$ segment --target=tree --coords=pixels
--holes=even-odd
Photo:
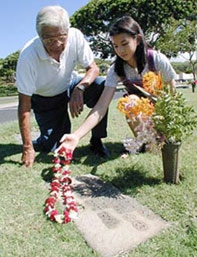
[[[157,42],[157,47],[168,56],[177,56],[177,54],[182,54],[187,53],[189,57],[188,59],[190,66],[191,73],[193,74],[193,81],[196,81],[197,58],[197,20],[191,21],[183,19],[182,19],[178,21],[171,19],[170,26],[167,27],[165,32],[162,38],[160,38]],[[194,87],[192,87],[193,91],[194,93]]]
[[[141,26],[150,43],[154,46],[157,40],[163,35],[170,18],[177,20],[185,18],[187,20],[194,20],[196,17],[196,13],[197,5],[196,0],[184,1],[186,0],[115,0],[91,0],[88,4],[75,13],[71,18],[71,24],[75,27],[80,28],[90,42],[93,50],[96,53],[100,52],[102,57],[106,58],[112,54],[112,50],[108,40],[108,32],[111,22],[116,18],[125,15],[131,15]]]
[[[0,72],[0,76],[7,82],[14,82],[17,62],[19,55],[19,51],[16,52],[9,55],[4,59],[1,60]]]

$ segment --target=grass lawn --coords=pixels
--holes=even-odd
[[[120,154],[123,149],[122,141],[130,132],[123,117],[116,108],[117,101],[115,100],[110,104],[108,136],[104,141],[111,153],[111,157],[105,161],[100,161],[92,155],[88,147],[88,143],[90,136],[86,136],[81,142],[74,154],[74,161],[71,166],[72,176],[87,174],[94,174],[118,187],[122,193],[135,198],[165,220],[172,224],[168,229],[151,239],[140,245],[124,257],[197,257],[197,149],[197,131],[183,142],[181,148],[181,169],[182,181],[177,185],[171,185],[163,182],[163,176],[161,156],[148,153],[137,155],[132,155],[125,159],[120,158]],[[78,257],[100,257],[88,246],[73,222],[64,225],[52,223],[43,214],[43,203],[48,196],[47,179],[52,167],[52,154],[47,155],[37,153],[36,162],[31,170],[21,166],[21,141],[17,121],[1,125],[0,130],[0,172],[1,176],[0,191],[1,196],[0,213],[0,257],[7,257]],[[197,111],[197,93],[192,93],[190,89],[178,89],[183,91],[184,95]],[[80,118],[73,121],[73,129],[79,125],[87,114],[87,108]],[[37,126],[32,118],[33,133],[37,133]]]

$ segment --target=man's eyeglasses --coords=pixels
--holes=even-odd
[[[56,36],[47,38],[42,38],[42,42],[43,41],[45,45],[52,45],[57,41],[63,44],[63,42],[64,44],[67,37],[67,34],[64,34],[60,36]]]

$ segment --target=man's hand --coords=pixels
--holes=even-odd
[[[32,167],[33,164],[35,159],[35,151],[33,147],[33,146],[29,147],[23,147],[22,160],[23,165],[25,165],[27,167]]]
[[[72,118],[78,117],[83,110],[84,101],[83,100],[83,91],[80,90],[75,87],[75,88],[72,93],[71,98],[69,102],[70,113],[71,113]]]

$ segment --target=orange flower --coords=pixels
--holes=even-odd
[[[129,96],[123,97],[119,99],[117,107],[121,113],[126,114],[127,118],[134,119],[139,115],[141,114],[143,119],[144,119],[148,116],[150,116],[153,114],[154,110],[154,106],[151,101],[147,98],[142,98],[144,97],[139,98],[136,96],[133,95]]]
[[[162,88],[162,81],[160,72],[159,71],[158,75],[151,71],[150,71],[145,74],[144,75],[142,79],[143,88],[148,92],[153,95],[158,95],[158,93]]]
[[[140,113],[142,116],[142,118],[146,118],[148,116],[152,116],[153,113],[155,108],[154,107],[153,103],[147,98],[144,98],[142,97],[138,99],[135,104],[132,108],[132,116],[133,114],[136,118]]]
[[[134,103],[134,101],[130,99],[130,96],[125,96],[127,97],[123,97],[118,100],[118,102],[117,107],[120,112],[124,114],[130,114],[132,107],[132,106]]]
[[[152,115],[155,109],[153,102],[148,98],[141,97],[141,98],[135,95],[128,95],[130,96],[123,97],[119,99],[117,107],[121,113],[125,114],[127,118],[132,119],[138,118],[139,114],[144,121],[147,117],[153,116]],[[157,96],[163,87],[162,80],[160,72],[157,74],[151,71],[150,71],[145,74],[144,75],[142,79],[143,88],[153,96]]]
[[[121,97],[118,101],[117,107],[118,109],[121,113],[125,113],[125,106],[128,102],[128,97]]]

